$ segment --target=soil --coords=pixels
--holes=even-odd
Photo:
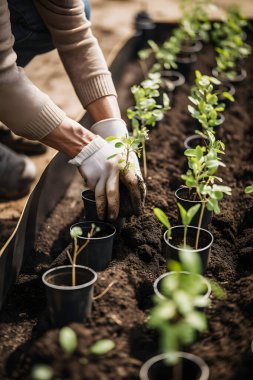
[[[184,139],[193,132],[187,109],[191,78],[175,94],[173,106],[160,126],[152,131],[147,145],[148,165],[147,192],[145,212],[140,216],[128,220],[114,244],[113,260],[107,269],[99,274],[95,289],[95,295],[99,294],[114,280],[114,284],[102,298],[94,300],[92,315],[84,324],[71,324],[78,336],[78,347],[72,356],[65,355],[58,343],[59,330],[50,328],[46,306],[45,290],[40,279],[46,269],[67,262],[64,249],[69,243],[69,225],[82,218],[82,200],[75,195],[65,197],[44,224],[33,252],[12,289],[0,317],[0,350],[1,380],[23,380],[30,379],[29,375],[33,364],[46,363],[52,366],[55,374],[54,379],[89,380],[137,380],[139,371],[143,362],[158,352],[157,335],[147,327],[146,322],[149,310],[152,305],[153,281],[166,270],[165,259],[165,247],[162,241],[163,228],[153,215],[152,207],[161,207],[167,214],[173,226],[177,220],[177,209],[174,192],[183,183],[180,178],[186,167],[183,143]],[[243,188],[253,182],[253,137],[252,128],[253,108],[253,55],[245,62],[249,78],[240,85],[236,85],[236,100],[225,113],[226,120],[219,133],[226,144],[225,168],[220,168],[219,174],[224,180],[224,184],[232,187],[233,195],[221,201],[221,214],[213,217],[210,229],[215,237],[207,276],[217,281],[226,290],[226,298],[221,301],[213,299],[212,305],[207,309],[209,328],[188,351],[201,356],[211,368],[210,380],[249,380],[253,378],[253,362],[250,348],[253,335],[253,216],[253,196],[243,194]],[[90,345],[101,338],[113,339],[117,348],[100,358],[89,353]],[[210,75],[214,51],[207,45],[198,56],[198,62],[193,66]],[[139,66],[131,61],[122,72],[122,83],[136,83],[140,78]],[[118,93],[122,110],[132,104],[129,88],[123,87]],[[69,207],[74,201],[75,207]]]

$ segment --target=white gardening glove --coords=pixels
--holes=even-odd
[[[106,209],[107,211],[107,217],[113,220],[117,218],[119,211],[119,172],[118,161],[121,157],[120,154],[112,159],[108,160],[108,157],[116,153],[118,153],[116,148],[115,148],[99,136],[96,136],[94,140],[85,147],[82,150],[76,157],[68,162],[78,167],[80,173],[85,180],[87,185],[90,189],[95,191],[96,204],[98,217],[103,220],[106,216]]]
[[[133,164],[127,173],[120,171],[120,179],[126,187],[130,196],[131,205],[132,213],[139,215],[143,208],[145,198],[146,190],[145,184],[143,180],[140,168],[138,159],[135,153],[131,152],[129,160]],[[104,138],[105,139],[110,136],[122,137],[128,135],[128,131],[125,122],[121,119],[113,118],[102,120],[94,124],[91,128],[91,132]],[[109,142],[116,151],[120,153],[120,149],[114,147],[116,141]],[[120,194],[123,196],[125,194]]]

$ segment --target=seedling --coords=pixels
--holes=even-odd
[[[162,293],[166,298],[154,297],[154,301],[155,305],[151,311],[148,321],[149,326],[159,331],[159,344],[161,352],[177,353],[182,345],[190,345],[197,338],[197,332],[204,332],[207,328],[207,320],[203,311],[196,309],[203,294],[203,283],[197,281],[195,275],[198,271],[200,267],[199,256],[193,255],[186,251],[181,251],[179,255],[181,263],[177,265],[178,270],[190,270],[190,275],[188,279],[184,276],[166,276],[162,281],[161,285]],[[207,298],[204,304],[202,298],[201,307],[208,306],[209,301]],[[173,380],[177,380],[181,377],[174,373]],[[177,359],[175,355],[174,360],[171,364],[177,364]],[[187,287],[184,281],[188,282]]]
[[[101,339],[92,345],[89,349],[92,354],[97,355],[103,355],[109,352],[113,349],[115,348],[115,344],[112,340],[108,339]]]
[[[79,236],[83,236],[83,232],[81,228],[79,227],[74,227],[72,228],[70,233],[71,237],[73,240],[73,251],[72,256],[68,251],[68,256],[71,264],[72,266],[72,286],[76,286],[76,263],[78,255],[83,251],[89,243],[91,238],[98,232],[100,231],[100,228],[98,227],[94,224],[91,225],[91,230],[89,231],[87,235],[88,239],[79,248],[77,240]]]
[[[214,85],[218,86],[222,83],[216,78],[201,74],[197,69],[195,72],[195,85],[191,89],[191,96],[189,96],[189,99],[193,105],[188,105],[188,110],[193,118],[198,120],[203,129],[202,133],[196,132],[206,139],[211,140],[210,133],[213,135],[215,134],[215,128],[219,123],[218,119],[219,113],[223,112],[226,105],[222,103],[218,104],[218,97],[216,91],[214,91]],[[230,101],[234,101],[233,96],[227,92],[223,92],[222,95]]]
[[[159,331],[159,344],[161,352],[168,352],[175,354],[182,346],[189,345],[195,341],[198,333],[204,332],[207,328],[207,319],[204,310],[199,309],[210,305],[210,300],[203,297],[203,283],[197,275],[201,272],[201,262],[198,255],[191,255],[190,250],[179,251],[180,262],[174,262],[169,263],[170,269],[176,272],[186,271],[190,274],[186,277],[179,274],[175,276],[167,276],[162,280],[161,287],[164,298],[154,296],[154,306],[150,313],[148,321],[149,326]],[[218,284],[212,284],[212,288],[214,295],[218,298],[222,298],[225,294]],[[173,380],[177,380],[181,379],[180,372],[176,366],[173,375]],[[169,364],[176,364],[177,360],[176,355],[172,355],[174,361]]]
[[[205,207],[210,211],[212,211],[216,214],[220,214],[219,201],[223,198],[224,194],[231,195],[231,188],[227,186],[218,185],[214,183],[215,181],[222,182],[221,178],[214,175],[220,166],[226,166],[221,161],[218,155],[221,151],[216,148],[214,143],[214,146],[209,148],[197,146],[195,149],[187,149],[184,153],[188,160],[188,166],[189,168],[185,174],[180,177],[184,180],[186,186],[191,189],[194,188],[198,197],[201,203],[201,207],[195,246],[197,250],[199,242],[200,228],[202,223]]]
[[[198,211],[200,207],[200,204],[195,205],[190,208],[189,210],[185,210],[181,204],[177,203],[180,213],[183,225],[184,225],[184,227],[183,248],[187,248],[187,229],[191,222],[194,217]],[[153,211],[156,216],[161,223],[168,229],[167,232],[167,239],[171,238],[171,226],[169,220],[167,216],[162,210],[158,208],[154,208]]]
[[[52,380],[54,375],[52,367],[46,364],[37,364],[33,366],[31,373],[31,378],[34,380]]]
[[[125,174],[127,174],[130,169],[134,167],[134,164],[130,161],[131,153],[135,153],[140,159],[141,153],[141,148],[139,139],[132,136],[130,136],[126,135],[122,137],[110,136],[106,138],[106,141],[110,142],[115,141],[115,148],[120,149],[119,153],[122,157],[118,160],[119,169]],[[113,158],[117,156],[119,154],[115,153],[107,158],[108,160]]]
[[[253,185],[248,185],[250,186],[245,187],[244,192],[247,194],[253,193]]]
[[[220,23],[214,23],[214,31],[212,35],[213,39],[217,45],[216,50],[217,54],[216,59],[216,69],[220,76],[231,80],[235,78],[243,60],[249,56],[251,52],[251,47],[247,43],[243,41],[243,29],[247,24],[245,20],[235,8],[231,8],[227,14],[227,18],[224,22]]]
[[[147,162],[146,155],[145,142],[148,138],[148,131],[147,127],[154,127],[157,121],[157,120],[161,120],[165,111],[169,110],[169,99],[166,95],[164,98],[163,105],[158,105],[155,97],[159,96],[159,92],[157,89],[157,77],[155,77],[153,88],[150,87],[145,80],[139,86],[135,85],[131,87],[131,91],[134,97],[135,103],[135,107],[127,109],[127,116],[132,122],[133,133],[133,137],[140,142],[142,146],[143,162],[144,177],[147,178]],[[148,78],[152,81],[152,77]]]

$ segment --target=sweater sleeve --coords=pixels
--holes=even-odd
[[[84,108],[90,103],[102,97],[109,95],[117,95],[109,71],[102,52],[95,37],[93,35],[90,28],[91,24],[86,18],[82,0],[37,0],[35,3],[40,14],[51,33],[54,44],[58,51],[64,66],[71,80],[75,90]]]
[[[39,140],[44,137],[60,124],[65,117],[65,113],[52,102],[49,97],[38,89],[25,75],[23,70],[16,65],[16,55],[13,49],[14,38],[11,31],[10,18],[7,2],[7,0],[2,0],[0,8],[0,120],[10,128],[13,132],[26,138]]]

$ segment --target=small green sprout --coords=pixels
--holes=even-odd
[[[111,350],[115,348],[115,344],[112,340],[108,339],[102,339],[94,343],[90,348],[90,352],[95,355],[103,355],[111,351]]]
[[[245,194],[249,194],[253,192],[253,185],[250,185],[246,187],[245,188],[244,190]]]
[[[74,330],[69,327],[64,327],[60,330],[59,335],[59,343],[64,352],[69,355],[73,353],[76,350],[77,346],[77,336]]]
[[[37,364],[33,366],[31,373],[31,378],[34,380],[52,380],[54,375],[53,370],[49,365],[43,364]]]
[[[83,244],[79,247],[77,242],[78,238],[79,237],[83,235],[83,232],[81,228],[77,226],[72,228],[70,233],[71,237],[73,240],[73,248],[72,257],[69,252],[67,252],[69,260],[70,260],[72,267],[72,286],[76,286],[76,261],[78,256],[86,247],[89,243],[91,238],[98,232],[100,231],[100,228],[98,227],[93,223],[92,222],[91,229],[87,235],[87,239],[84,244]]]
[[[170,239],[171,235],[171,225],[167,216],[160,208],[154,208],[153,211],[155,215],[158,219],[167,229],[167,239]]]
[[[184,231],[183,246],[186,250],[187,244],[187,230],[192,220],[199,210],[201,205],[200,204],[200,203],[193,206],[187,210],[179,203],[177,203],[180,213],[183,225],[184,225]]]

